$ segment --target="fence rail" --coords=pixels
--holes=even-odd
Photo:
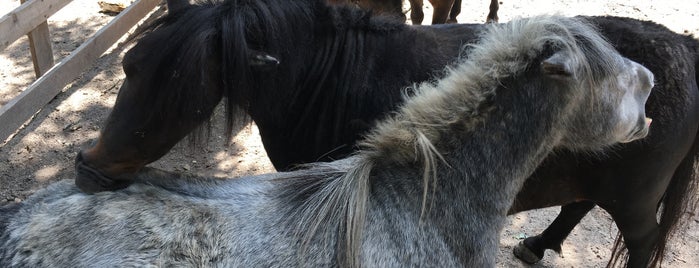
[[[25,2],[19,7],[4,16],[0,20],[0,33],[4,33],[0,37],[0,50],[3,50],[19,38],[36,28],[41,24],[46,22],[47,18],[55,13],[73,0],[33,0],[31,1]]]
[[[38,79],[22,92],[0,108],[0,144],[19,129],[22,125],[50,101],[69,83],[77,77],[121,37],[160,3],[160,0],[137,0],[118,15],[59,63],[49,69],[45,66],[38,66],[36,55],[45,54],[45,51],[37,53],[32,52]],[[30,34],[30,42],[34,42],[38,39],[37,34],[48,41],[48,32],[36,28],[47,22],[45,20],[72,0],[29,0],[0,19],[0,50],[4,49],[23,35]],[[35,46],[31,44],[33,51]]]

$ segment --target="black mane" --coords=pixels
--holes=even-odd
[[[347,6],[329,6],[322,0],[246,0],[212,1],[199,1],[186,7],[170,11],[137,34],[140,38],[139,43],[147,52],[149,62],[138,62],[137,58],[129,54],[139,54],[138,44],[125,58],[123,67],[129,76],[129,62],[150,66],[144,71],[153,70],[150,91],[142,103],[152,106],[151,114],[145,115],[153,120],[164,120],[171,116],[184,120],[194,120],[210,116],[210,111],[200,111],[212,101],[226,96],[227,135],[231,134],[232,128],[241,120],[246,121],[248,113],[255,113],[250,104],[264,98],[279,98],[277,88],[283,86],[298,85],[290,99],[290,106],[301,105],[298,100],[305,102],[327,87],[328,82],[319,84],[362,63],[361,58],[355,57],[354,52],[362,47],[365,36],[373,33],[397,31],[407,27],[395,18],[375,16],[370,12]],[[274,70],[256,70],[249,65],[248,56],[252,53],[265,53],[281,60],[281,66]],[[341,50],[342,55],[337,56],[347,63],[340,66],[339,70],[327,70],[327,64],[336,65],[336,62],[323,62],[329,59],[314,54],[319,46],[331,46],[332,51]],[[320,45],[314,38],[319,36],[337,38]],[[339,85],[338,89],[352,90],[349,85]],[[347,37],[357,38],[356,42],[348,42]],[[325,99],[323,103],[337,103]],[[299,76],[306,81],[295,81]]]

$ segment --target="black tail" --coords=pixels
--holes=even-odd
[[[688,221],[695,215],[699,202],[699,193],[696,192],[699,187],[699,174],[697,170],[696,164],[699,159],[699,133],[697,133],[693,144],[689,151],[676,170],[659,205],[660,216],[659,221],[659,232],[657,242],[649,260],[649,267],[659,267],[662,263],[666,247],[669,241],[673,239],[677,231],[684,229]],[[628,251],[626,251],[621,234],[619,234],[616,239],[612,251],[612,255],[607,267],[612,267],[619,264],[624,265],[628,259]],[[694,90],[699,91],[699,42],[693,38],[688,47],[693,50],[695,81],[692,85]]]
[[[699,200],[699,195],[696,191],[699,179],[695,166],[696,161],[699,160],[699,137],[696,137],[693,145],[690,151],[677,168],[666,191],[664,196],[659,205],[660,216],[659,227],[659,232],[656,245],[649,260],[649,267],[659,267],[662,263],[667,244],[672,240],[678,230],[682,230],[687,223],[695,214]],[[612,251],[612,255],[607,267],[613,267],[619,265],[624,266],[628,257],[628,252],[623,242],[621,234],[619,234],[616,239]]]
[[[649,266],[654,267],[659,266],[662,262],[667,243],[673,239],[677,231],[684,229],[688,221],[696,210],[699,197],[696,191],[699,180],[695,164],[699,157],[699,141],[696,137],[689,154],[683,160],[677,170],[676,170],[660,205],[661,210],[660,214],[659,229],[660,233],[658,238],[658,242],[650,259]]]

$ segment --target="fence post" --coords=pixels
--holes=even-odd
[[[31,54],[36,78],[38,78],[48,71],[54,64],[53,54],[47,21],[43,21],[41,24],[27,34],[29,41]],[[20,0],[21,4],[29,0]]]

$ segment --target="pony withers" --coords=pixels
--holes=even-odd
[[[553,16],[542,16],[488,27],[477,44],[468,48],[468,57],[449,70],[442,80],[414,86],[406,103],[395,115],[380,122],[361,143],[362,150],[348,158],[332,162],[311,164],[300,170],[228,180],[181,175],[147,168],[136,174],[135,182],[125,189],[85,195],[70,180],[56,183],[28,198],[25,202],[2,209],[0,232],[0,265],[31,266],[116,266],[135,265],[245,267],[335,266],[370,267],[439,266],[492,267],[495,263],[499,234],[511,204],[524,181],[551,151],[565,148],[584,151],[596,151],[620,142],[629,142],[647,136],[650,124],[645,115],[644,104],[652,86],[653,74],[639,64],[622,57],[588,24],[578,19]]]

